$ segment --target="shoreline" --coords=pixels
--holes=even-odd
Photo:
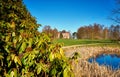
[[[94,57],[100,54],[106,53],[110,54],[114,53],[112,54],[116,54],[120,55],[120,47],[112,47],[106,46],[108,47],[94,46],[95,47],[91,46],[80,46],[82,47],[77,47],[63,48],[64,52],[65,50],[65,55],[68,57],[72,57],[73,55],[73,53],[78,52],[80,54],[80,58],[85,59],[85,60],[91,58],[89,57]]]
[[[73,72],[75,73],[75,77],[120,77],[120,69],[118,70],[112,70],[112,68],[109,68],[103,65],[101,66],[98,65],[98,63],[89,63],[87,60],[92,57],[95,57],[99,55],[104,53],[107,54],[116,54],[120,55],[120,48],[119,46],[117,47],[103,46],[105,47],[101,46],[103,47],[99,46],[83,46],[79,47],[75,47],[67,48],[63,48],[64,52],[65,50],[65,55],[68,57],[72,57],[74,52],[78,52],[80,54],[80,58],[78,59],[78,63],[77,63],[74,61],[72,61]]]

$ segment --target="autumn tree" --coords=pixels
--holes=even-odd
[[[84,27],[80,27],[77,32],[77,38],[79,39],[83,39],[84,38],[84,34],[85,32]]]
[[[120,25],[116,25],[115,27],[115,25],[111,25],[109,29],[110,33],[110,39],[113,40],[119,40],[120,38]]]
[[[102,35],[103,39],[108,39],[109,37],[109,30],[106,26],[103,30]]]
[[[89,33],[90,39],[94,39],[94,35],[93,26],[91,25],[89,25]]]
[[[77,37],[80,39],[101,39],[102,37],[102,32],[103,28],[102,30],[102,25],[98,24],[94,24],[92,25],[84,26],[79,28],[77,32]]]
[[[53,32],[52,35],[53,33],[53,37],[54,39],[58,38],[58,31],[55,27],[52,32]]]
[[[49,25],[47,25],[45,26],[44,27],[42,30],[42,32],[43,32],[49,36],[50,38],[52,35],[52,30],[50,26]]]
[[[94,36],[94,39],[99,39],[103,37],[101,37],[102,33],[101,35],[102,29],[102,25],[98,24],[95,23],[93,26],[93,30],[94,34],[93,32]]]
[[[85,31],[86,39],[90,39],[90,26],[85,26],[85,29],[86,33]]]
[[[52,39],[56,39],[58,36],[58,30],[56,28],[52,29],[51,26],[47,25],[43,27],[45,28],[42,29],[42,32],[46,34]]]

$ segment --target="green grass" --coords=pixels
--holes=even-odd
[[[115,44],[117,43],[110,41],[112,40],[97,40],[83,39],[58,39],[54,40],[54,43],[64,43],[64,46],[79,45],[90,44],[98,44],[102,45],[109,44]]]

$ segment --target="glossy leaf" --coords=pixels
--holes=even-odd
[[[15,68],[13,69],[14,73],[14,77],[17,77],[17,69]]]
[[[21,67],[22,65],[21,61],[18,56],[15,56],[14,62],[19,64]]]
[[[28,47],[32,47],[33,39],[31,38],[29,38],[28,45]]]
[[[53,68],[50,72],[52,76],[55,76],[57,72],[55,68]]]
[[[41,74],[40,73],[42,69],[43,68],[39,65],[37,68],[37,74]]]
[[[19,53],[23,53],[21,52],[25,51],[26,46],[26,42],[23,42],[19,50]]]
[[[0,56],[0,60],[4,58],[1,54]]]
[[[68,69],[66,67],[63,72],[63,77],[69,77],[68,74]]]
[[[11,54],[11,59],[14,60],[15,58],[15,54]]]
[[[60,53],[63,57],[64,55],[64,53],[62,48],[60,48]]]
[[[54,54],[51,52],[49,56],[50,61],[53,61],[54,58]]]
[[[14,37],[15,36],[15,32],[12,32],[12,36]]]
[[[11,71],[10,76],[10,77],[14,77],[14,71]]]

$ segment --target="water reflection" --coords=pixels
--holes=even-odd
[[[95,57],[93,57],[88,60],[90,63],[95,62],[96,62],[100,65],[103,65],[111,67],[114,71],[115,70],[120,69],[120,56],[115,54],[103,54],[99,55]]]

